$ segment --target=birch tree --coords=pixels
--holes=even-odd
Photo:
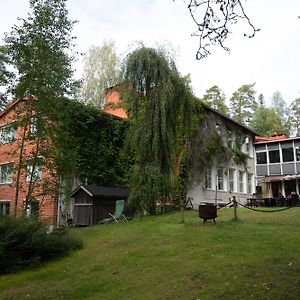
[[[18,194],[21,187],[20,182],[21,170],[25,168],[25,164],[29,154],[32,159],[32,163],[30,180],[26,198],[26,204],[29,203],[33,193],[33,179],[39,156],[44,157],[44,162],[52,160],[46,159],[49,142],[53,133],[53,124],[51,124],[51,118],[55,112],[55,104],[60,98],[71,94],[76,82],[72,79],[73,73],[72,64],[74,57],[72,50],[74,46],[72,32],[74,21],[70,21],[68,17],[68,12],[66,8],[66,0],[30,0],[30,12],[27,19],[21,19],[21,25],[15,25],[10,33],[6,34],[5,41],[7,46],[8,54],[17,71],[17,82],[13,89],[14,95],[21,99],[26,98],[19,122],[23,129],[20,145],[17,177],[16,182],[15,205],[15,215],[17,210]],[[24,152],[25,139],[30,139],[35,146],[30,154]],[[34,121],[37,126],[34,135],[30,135],[29,126]]]

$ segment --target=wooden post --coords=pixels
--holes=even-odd
[[[237,215],[237,205],[236,196],[231,197],[233,198],[234,208],[234,221],[237,221],[238,220]]]
[[[180,207],[181,219],[181,223],[184,223],[184,200],[182,195],[180,195]]]

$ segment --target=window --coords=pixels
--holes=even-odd
[[[25,212],[26,212],[26,216],[29,217],[38,217],[39,215],[39,201],[35,200],[37,199],[32,199],[32,201],[31,199],[27,205]]]
[[[207,170],[206,171],[204,181],[204,188],[208,189],[212,189],[212,182],[211,169]]]
[[[280,157],[279,150],[270,150],[269,153],[269,163],[280,163]]]
[[[288,147],[290,148],[283,148],[282,151],[283,162],[289,162],[294,161],[294,154],[293,147]]]
[[[259,152],[255,154],[257,155],[256,156],[257,164],[267,164],[267,156],[266,152]]]
[[[224,170],[221,168],[219,168],[218,171],[218,190],[224,190]]]
[[[296,149],[296,160],[299,161],[300,161],[300,147],[296,147],[295,151]]]
[[[0,127],[0,144],[6,144],[11,142],[15,140],[16,138],[16,129],[12,126],[14,125],[10,124],[8,125],[7,125]]]
[[[37,125],[37,119],[36,117],[32,117],[31,119],[30,128],[30,134],[32,135],[36,134],[38,126]]]
[[[253,174],[248,173],[247,180],[247,190],[248,194],[252,194],[253,192],[252,184],[253,178]]]
[[[42,170],[41,166],[39,162],[36,162],[34,167],[34,171],[32,179],[33,181],[37,181],[41,179],[42,171]],[[31,160],[30,159],[27,163],[27,173],[26,180],[27,182],[30,181],[32,172],[33,172],[33,161]]]
[[[245,153],[249,155],[250,155],[250,141],[249,137],[246,137],[245,140],[244,145]]]
[[[12,183],[13,163],[7,163],[5,164],[1,164],[0,167],[0,184],[7,184]]]
[[[234,182],[234,176],[235,170],[233,169],[229,169],[228,172],[229,189],[229,191],[235,191]]]
[[[233,146],[233,137],[232,139],[233,135],[232,130],[230,128],[226,128],[227,132],[227,147],[228,145],[231,149]]]
[[[3,200],[1,201],[0,199],[0,218],[6,216],[10,215],[9,214],[10,208],[10,201]]]
[[[244,192],[244,173],[243,171],[239,171],[238,174],[239,188],[239,192],[242,193]]]

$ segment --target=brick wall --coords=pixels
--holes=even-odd
[[[12,183],[8,183],[0,184],[0,201],[6,200],[10,201],[10,215],[14,215],[15,209],[16,182],[18,162],[19,160],[21,140],[23,129],[19,127],[17,130],[16,140],[5,144],[0,144],[0,164],[13,163],[13,174]],[[50,224],[56,224],[57,220],[57,202],[58,196],[44,195],[42,191],[42,186],[45,180],[50,181],[55,184],[57,181],[49,170],[43,170],[42,173],[41,180],[34,182],[34,191],[33,195],[39,203],[39,219]],[[17,215],[22,215],[24,211],[24,203],[28,190],[29,183],[26,180],[26,165],[24,165],[21,173],[19,193],[17,203]],[[19,101],[0,114],[0,126],[2,126],[12,122],[16,117],[16,108],[21,106],[22,101]],[[34,143],[27,141],[24,147],[24,157],[28,159],[31,157],[35,149]]]

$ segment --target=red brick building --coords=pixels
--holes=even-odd
[[[32,184],[34,188],[32,195],[32,200],[29,205],[25,208],[25,202],[29,188],[30,176],[32,172],[32,159],[36,150],[36,144],[34,139],[25,139],[24,147],[21,147],[21,142],[24,131],[24,127],[16,125],[16,121],[25,110],[24,105],[26,100],[14,100],[6,109],[0,113],[0,216],[9,215],[36,214],[41,220],[54,225],[58,225],[63,222],[62,217],[64,208],[64,196],[56,192],[45,190],[45,186],[50,183],[58,189],[59,185],[55,177],[55,170],[47,170],[44,165],[38,163],[35,167]],[[127,119],[127,114],[122,106],[119,92],[113,87],[106,90],[105,97],[105,105],[104,112],[123,119]],[[20,175],[19,188],[17,190],[17,177],[20,158],[21,148],[23,149],[22,167]],[[34,123],[34,117],[28,126],[26,134],[33,134],[36,129]],[[74,184],[74,188],[81,183],[77,178]]]
[[[11,215],[34,214],[38,215],[41,220],[51,224],[56,224],[57,220],[57,196],[50,195],[45,193],[45,182],[55,182],[55,178],[52,173],[39,163],[35,164],[32,183],[33,191],[30,202],[25,209],[25,200],[28,193],[30,179],[33,167],[32,159],[36,149],[36,144],[33,138],[32,140],[25,139],[23,147],[21,142],[24,134],[24,127],[16,126],[16,121],[24,111],[24,107],[25,100],[14,100],[4,111],[0,112],[0,216],[7,215]],[[34,117],[29,125],[25,133],[33,135],[36,128],[34,124]],[[17,177],[20,159],[21,149],[23,149],[22,154],[22,166],[20,169],[19,189],[17,194]]]

